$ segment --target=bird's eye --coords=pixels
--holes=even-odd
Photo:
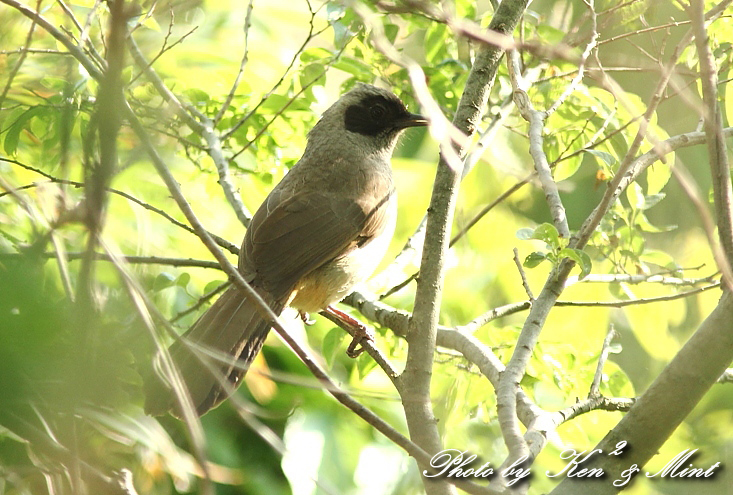
[[[372,119],[377,120],[384,118],[386,114],[386,109],[381,105],[375,105],[370,108],[369,112]]]

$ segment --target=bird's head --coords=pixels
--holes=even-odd
[[[392,92],[366,84],[359,84],[343,96],[325,111],[321,119],[309,135],[309,146],[315,141],[328,140],[330,149],[336,146],[352,147],[352,152],[361,152],[365,154],[380,153],[391,154],[402,131],[409,127],[428,125],[428,120],[420,115],[410,113],[402,101]]]

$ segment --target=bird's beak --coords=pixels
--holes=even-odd
[[[426,126],[429,124],[429,120],[425,117],[421,115],[417,114],[408,114],[406,117],[398,121],[396,124],[399,129],[402,129],[410,127]]]

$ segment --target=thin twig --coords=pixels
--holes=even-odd
[[[611,325],[603,342],[594,377],[590,386],[588,397],[589,399],[600,396],[600,386],[603,375],[603,369],[606,361],[607,361],[610,351],[611,342],[616,334],[613,323]]]
[[[102,73],[93,62],[79,47],[72,42],[72,40],[58,29],[44,17],[26,6],[15,0],[0,0],[0,2],[10,6],[18,11],[25,16],[34,21],[54,38],[66,47],[69,52],[78,60],[94,79],[99,80],[102,78]]]
[[[167,42],[168,38],[171,34],[172,25],[171,25],[168,32],[164,38],[163,45],[159,51],[144,67],[140,67],[140,72],[136,75],[132,77],[129,83],[131,85],[143,74],[155,64],[165,53],[184,41],[197,30],[199,26],[195,26],[185,33],[173,43],[167,46]]]
[[[717,71],[709,43],[705,23],[704,3],[700,0],[693,0],[690,7],[700,67],[700,77],[702,88],[704,107],[703,115],[712,180],[715,210],[718,230],[718,236],[724,256],[723,260],[727,266],[720,266],[721,270],[724,274],[727,288],[733,288],[733,281],[731,267],[733,260],[733,189],[730,178],[730,168],[728,160],[727,147],[724,139],[722,114],[718,99],[717,82]]]
[[[201,306],[214,297],[228,288],[232,284],[227,281],[220,284],[215,288],[207,293],[198,298],[197,302],[190,307],[178,313],[172,317],[169,321],[172,324],[176,322],[182,318],[198,310]]]
[[[222,139],[227,140],[247,121],[276,90],[281,86],[285,79],[299,59],[300,55],[306,47],[315,37],[324,32],[326,27],[316,32],[315,29],[315,12],[311,10],[311,17],[309,21],[309,31],[305,39],[296,51],[279,79],[251,110],[241,118],[229,129],[222,133]],[[337,53],[336,57],[338,57],[348,43],[346,43],[344,47]]]
[[[37,18],[33,17],[31,20],[31,25],[26,36],[26,39],[22,48],[21,49],[19,58],[9,72],[7,81],[0,96],[0,107],[1,107],[16,76],[26,57],[32,41],[34,31],[37,24]],[[37,14],[39,13],[42,0],[37,0],[35,9]]]
[[[518,249],[515,247],[513,250],[513,259],[521,278],[522,284],[527,295],[531,303],[535,299],[530,287],[525,273],[521,262],[519,256]]]
[[[677,180],[683,191],[691,201],[700,219],[704,231],[714,258],[719,269],[723,275],[723,280],[729,290],[733,289],[733,272],[724,250],[720,243],[720,237],[716,237],[715,232],[715,223],[707,207],[707,202],[703,200],[700,190],[692,176],[680,164],[680,160],[671,170],[673,175]]]
[[[107,188],[108,192],[122,197],[138,205],[163,217],[173,224],[191,233],[195,234],[194,230],[189,226],[177,220],[163,210],[141,200],[123,191],[112,188]],[[48,178],[51,182],[69,185],[76,187],[85,187],[84,183],[65,179],[58,178],[46,172],[16,160],[0,156],[0,161],[14,164]],[[209,234],[215,241],[220,246],[233,254],[239,254],[239,247],[215,234],[209,232]],[[37,184],[23,186],[18,189],[23,189],[37,186]]]
[[[617,283],[636,284],[647,283],[672,286],[693,286],[705,283],[711,283],[717,274],[696,278],[685,278],[669,276],[662,274],[649,274],[651,275],[639,274],[612,273],[610,274],[591,274],[580,280],[578,276],[569,276],[564,287],[568,287],[577,283]]]
[[[126,267],[123,261],[112,252],[105,243],[101,241],[101,245],[119,273],[124,288],[129,296],[135,310],[151,336],[161,357],[160,363],[175,392],[175,397],[178,402],[183,413],[184,420],[192,445],[193,453],[204,475],[202,490],[205,494],[210,495],[214,493],[206,455],[206,439],[200,419],[196,413],[190,396],[184,383],[182,377],[161,337],[161,332],[157,331],[153,319],[153,315],[164,325],[166,330],[172,333],[172,329],[158,309],[149,299],[145,292]]]
[[[164,265],[178,267],[194,267],[214,269],[221,269],[221,267],[216,261],[199,260],[188,258],[181,258],[150,256],[122,256],[121,259],[130,264],[149,264]],[[66,259],[70,261],[80,260],[89,254],[85,252],[69,252],[65,254]],[[5,259],[9,260],[22,258],[26,254],[22,253],[0,253],[0,259]],[[92,255],[94,260],[105,261],[113,261],[108,255],[102,252],[96,252]],[[50,259],[57,257],[57,252],[44,252],[39,256]]]
[[[226,112],[234,97],[238,87],[246,65],[248,61],[249,47],[249,34],[251,26],[251,17],[253,9],[253,0],[249,0],[244,22],[244,44],[243,53],[238,72],[235,78],[230,91],[213,120],[214,127],[216,127]]]

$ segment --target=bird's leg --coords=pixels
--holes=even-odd
[[[316,320],[310,318],[309,312],[301,311],[299,309],[298,314],[299,316],[305,325],[310,326],[316,323]]]
[[[363,323],[344,312],[337,309],[330,305],[323,311],[332,316],[340,322],[351,331],[353,338],[346,351],[348,356],[354,358],[358,357],[364,350],[363,346],[357,349],[357,345],[359,345],[363,339],[373,342],[374,338],[373,332]]]

